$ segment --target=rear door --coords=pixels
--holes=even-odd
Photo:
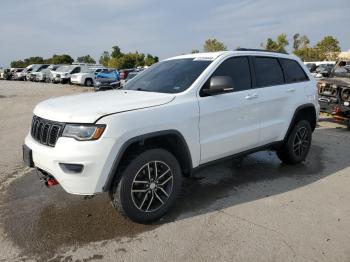
[[[288,116],[291,110],[291,104],[290,95],[292,91],[289,91],[285,84],[284,73],[278,58],[266,56],[255,56],[253,59],[255,75],[255,88],[259,98],[257,101],[259,110],[261,125],[260,141],[258,145],[265,145],[280,140],[282,131],[289,121]]]
[[[249,59],[245,56],[229,58],[223,62],[216,70],[211,77],[216,76],[230,76],[234,84],[234,92],[210,96],[204,96],[201,92],[199,97],[200,117],[199,127],[200,131],[201,157],[201,164],[247,150],[256,147],[259,141],[259,120],[260,110],[258,106],[257,97],[254,97],[251,91],[252,82]],[[211,81],[209,77],[206,86]]]

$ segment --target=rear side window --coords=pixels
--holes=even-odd
[[[286,82],[289,83],[293,83],[298,82],[307,81],[309,80],[307,76],[302,68],[299,64],[299,63],[293,60],[289,59],[280,59],[280,61],[284,69],[285,73]]]
[[[277,59],[276,58],[266,57],[255,57],[255,65],[256,83],[258,87],[263,87],[268,86],[279,85],[284,84],[284,77],[282,69]]]
[[[232,78],[234,86],[234,91],[239,91],[246,90],[251,88],[251,78],[250,71],[249,62],[247,57],[234,57],[228,59],[221,64],[217,69],[212,76],[229,76]]]

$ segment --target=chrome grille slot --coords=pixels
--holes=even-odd
[[[64,126],[64,123],[56,122],[44,119],[34,115],[33,117],[31,129],[31,136],[38,142],[44,145],[54,147],[58,139],[62,134]]]

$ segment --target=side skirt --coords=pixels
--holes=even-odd
[[[205,163],[198,166],[192,169],[191,175],[196,172],[206,167],[230,160],[240,158],[247,155],[257,152],[269,149],[274,150],[275,150],[282,146],[283,145],[283,141],[278,141],[276,142],[270,143],[266,145],[261,146],[251,149],[232,155],[222,158]]]

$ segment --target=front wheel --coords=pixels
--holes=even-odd
[[[277,151],[277,155],[282,162],[289,164],[297,164],[303,162],[306,158],[308,154],[311,144],[312,136],[312,132],[311,127],[309,122],[305,120],[302,120],[295,124],[288,136],[287,140],[281,148]]]
[[[85,86],[92,87],[93,85],[93,81],[91,79],[87,79],[85,82]]]
[[[139,223],[147,223],[158,220],[172,207],[181,190],[182,180],[181,168],[175,157],[169,152],[163,149],[151,149],[137,155],[130,161],[122,172],[120,182],[115,184],[112,190],[112,202],[115,208],[121,213],[132,220]]]

